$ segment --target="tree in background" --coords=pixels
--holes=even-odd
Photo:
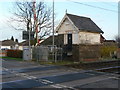
[[[18,43],[18,39],[14,39],[16,40],[14,41]]]
[[[17,31],[18,30],[34,31],[35,33],[35,29],[37,25],[38,27],[39,39],[41,39],[51,34],[52,26],[52,12],[51,8],[48,8],[46,4],[43,2],[37,2],[35,3],[36,5],[35,9],[33,5],[34,2],[16,1],[18,2],[15,2],[15,6],[16,10],[13,14],[15,15],[15,17],[11,19],[15,22],[13,23],[17,23],[19,24],[19,28],[18,25],[16,28],[14,24],[14,27]],[[34,19],[34,9],[36,12],[36,22]]]
[[[12,35],[11,40],[14,41],[14,37]]]

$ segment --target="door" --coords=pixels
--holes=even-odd
[[[68,45],[72,45],[72,34],[68,34]]]
[[[68,50],[71,51],[72,49],[72,34],[68,34]]]

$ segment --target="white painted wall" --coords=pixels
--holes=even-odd
[[[19,46],[19,50],[23,50],[23,46]]]
[[[79,34],[77,33],[73,33],[72,36],[72,44],[79,44],[80,40],[79,42]],[[68,34],[64,34],[64,44],[68,44]]]
[[[11,49],[11,47],[9,46],[1,46],[1,49]]]
[[[64,44],[66,45],[68,43],[67,38],[67,34],[64,34]]]
[[[72,44],[99,44],[100,42],[100,34],[98,33],[86,32],[78,31],[68,19],[66,18],[64,22],[62,24],[58,30],[58,34],[64,34],[64,44],[67,44],[68,40],[67,42],[68,39],[67,38],[68,36],[67,35],[68,33],[72,33],[72,42],[73,40]]]
[[[14,46],[11,48],[11,46],[1,46],[0,50],[1,49],[15,49],[23,50],[23,46]]]
[[[83,45],[83,43],[94,44],[99,44],[100,42],[100,34],[98,33],[84,32],[79,32],[79,36],[80,44],[82,43]]]
[[[72,43],[75,44],[79,44],[80,43],[79,34],[80,33],[73,33],[72,36]]]

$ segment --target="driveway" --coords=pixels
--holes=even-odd
[[[30,88],[28,89],[37,88],[66,88],[74,90],[78,90],[82,88],[112,88],[117,89],[118,87],[118,83],[119,79],[117,74],[106,73],[98,72],[90,70],[83,70],[71,68],[66,67],[62,66],[50,65],[41,65],[37,63],[33,62],[20,61],[10,60],[1,60],[2,62],[2,73],[0,73],[0,74],[2,81],[0,84],[2,86],[3,90],[6,88],[16,88],[16,90],[20,88]]]

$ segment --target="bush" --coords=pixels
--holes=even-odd
[[[101,57],[104,58],[108,58],[112,57],[111,54],[114,55],[114,52],[117,51],[117,47],[115,46],[102,46],[101,49]]]
[[[7,56],[9,57],[22,58],[23,52],[22,50],[7,50]]]

